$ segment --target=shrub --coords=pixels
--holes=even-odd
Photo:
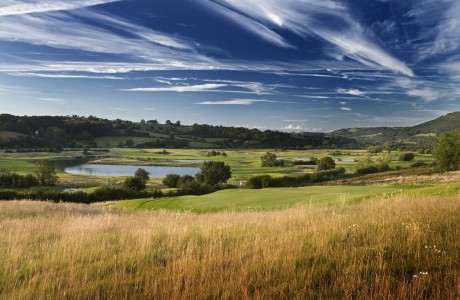
[[[414,163],[413,163],[409,166],[413,168],[424,167],[428,165],[424,162],[416,162]]]
[[[269,175],[261,175],[257,176],[254,176],[249,178],[246,183],[246,187],[250,189],[260,189],[272,186],[270,184],[270,183],[273,179],[273,177]]]
[[[404,153],[399,156],[399,161],[411,161],[415,158],[415,154],[410,152],[406,153]]]

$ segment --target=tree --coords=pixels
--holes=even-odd
[[[176,174],[167,174],[163,180],[162,179],[162,183],[167,187],[172,188],[177,188],[178,186],[179,180],[181,176]]]
[[[125,188],[137,191],[145,189],[146,186],[145,185],[139,177],[127,177],[124,182],[124,186]]]
[[[433,152],[433,156],[435,157],[437,166],[440,170],[444,171],[459,170],[460,168],[460,128],[455,130],[441,134],[437,140],[434,145]]]
[[[324,157],[320,159],[317,164],[317,170],[320,171],[331,170],[335,169],[335,167],[336,165],[334,160],[330,157]]]
[[[201,172],[196,175],[197,181],[205,183],[205,184],[214,185],[221,183],[226,183],[228,179],[231,179],[232,171],[229,165],[227,165],[223,162],[213,161],[207,161],[202,164],[201,168]]]
[[[37,161],[35,164],[35,169],[33,173],[37,179],[40,185],[45,186],[54,186],[58,181],[58,177],[56,173],[55,169],[52,163],[46,160],[40,160],[42,161]]]
[[[145,170],[146,169],[140,168],[138,169],[137,169],[135,173],[135,177],[139,178],[143,183],[144,185],[149,181],[150,177],[149,178],[150,173]]]
[[[278,164],[277,158],[276,154],[269,152],[266,153],[266,154],[260,157],[261,163],[261,167],[276,167]]]

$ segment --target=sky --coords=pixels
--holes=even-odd
[[[182,124],[207,124],[290,131],[313,131],[328,132],[340,128],[376,126],[412,126],[460,109],[460,0],[177,0],[157,1],[135,0],[1,0],[0,5],[0,112],[18,115],[92,115],[112,119],[174,121],[180,120]]]

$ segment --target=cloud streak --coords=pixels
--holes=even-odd
[[[238,105],[247,106],[252,105],[258,103],[280,103],[277,101],[264,100],[244,99],[231,99],[233,100],[215,101],[205,101],[196,103],[194,104],[201,105]]]
[[[249,18],[262,26],[290,31],[305,39],[317,38],[325,41],[335,46],[337,52],[334,56],[340,60],[344,57],[350,58],[366,66],[377,69],[384,68],[410,76],[414,76],[413,72],[406,64],[385,51],[372,41],[372,37],[367,35],[361,25],[352,18],[346,6],[331,0],[288,0],[282,1],[274,0],[256,1],[234,0],[208,0],[201,3],[214,11],[219,10],[232,21],[249,31],[257,34],[252,27],[242,20]],[[270,35],[265,31],[260,37],[274,44],[280,44],[274,41],[278,35],[274,30],[270,29]],[[323,19],[327,16],[329,24],[334,24],[335,26],[328,25]],[[235,18],[234,13],[240,14],[241,18]],[[227,13],[231,9],[231,16]]]
[[[121,1],[123,0],[85,0],[81,1],[75,0],[71,1],[69,0],[65,1],[53,0],[35,0],[24,2],[25,1],[9,0],[4,0],[4,4],[0,4],[0,17],[3,16],[19,15],[37,13],[42,13],[54,11],[72,10],[104,4]]]
[[[206,92],[215,91],[220,88],[228,86],[225,84],[201,84],[199,85],[190,85],[174,86],[162,87],[142,88],[124,89],[121,91],[136,92],[176,92],[180,93],[187,92]]]

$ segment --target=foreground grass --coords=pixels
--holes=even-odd
[[[385,185],[379,186],[313,186],[297,188],[274,188],[257,190],[245,189],[233,189],[225,190],[210,194],[199,196],[185,196],[157,199],[147,199],[131,200],[118,202],[112,205],[113,208],[124,209],[133,209],[156,210],[160,209],[189,211],[196,212],[213,212],[226,210],[230,209],[235,210],[268,210],[289,208],[301,205],[322,205],[354,203],[371,198],[380,197],[397,193],[410,189],[416,189],[421,187],[415,186]]]
[[[460,203],[458,196],[421,198],[399,196],[395,198],[355,204],[322,207],[302,207],[270,212],[223,212],[211,214],[161,212],[120,212],[79,205],[24,202],[0,202],[0,299],[211,299],[215,298],[264,299],[270,298],[307,299],[317,298],[338,299],[356,298],[361,299],[458,299],[460,295]]]

